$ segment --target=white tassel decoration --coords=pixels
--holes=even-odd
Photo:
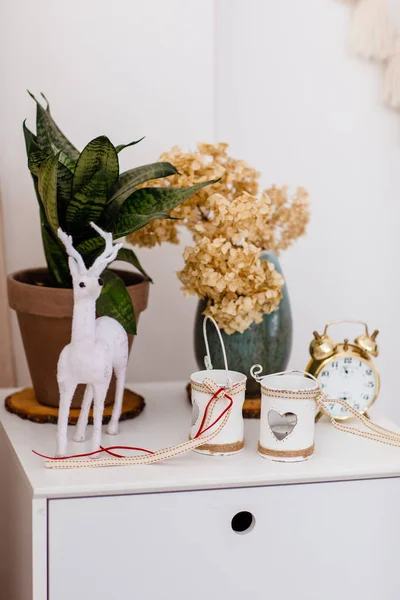
[[[389,59],[385,75],[384,86],[384,98],[386,103],[394,108],[400,108],[400,38],[398,38],[394,47],[394,53]]]
[[[352,51],[356,54],[367,59],[384,60],[388,59],[393,53],[395,38],[395,31],[391,21],[387,0],[359,0],[358,4],[355,6],[353,16],[350,33],[350,43]]]

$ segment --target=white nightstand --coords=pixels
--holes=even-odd
[[[242,453],[231,457],[212,457],[191,453],[165,463],[148,466],[73,470],[47,470],[31,450],[53,455],[55,444],[55,426],[30,423],[4,411],[3,398],[13,390],[1,391],[0,468],[0,599],[5,600],[260,600],[400,600],[400,580],[398,576],[400,526],[400,450],[339,432],[323,420],[317,424],[316,452],[308,462],[287,464],[271,462],[257,455],[258,421],[245,421],[246,447]],[[135,385],[134,389],[146,397],[147,406],[140,417],[121,424],[121,434],[109,444],[136,445],[155,449],[187,440],[191,415],[183,383]],[[241,534],[232,530],[232,518],[243,510],[254,516],[252,526]],[[71,453],[88,450],[90,443],[78,444],[70,443]]]

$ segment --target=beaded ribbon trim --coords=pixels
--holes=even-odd
[[[286,399],[295,400],[315,400],[319,396],[321,392],[319,388],[317,387],[313,389],[301,390],[279,390],[271,388],[266,387],[263,385],[261,385],[261,389],[264,394],[269,397]]]
[[[363,415],[358,412],[346,402],[342,400],[327,398],[321,390],[316,399],[317,405],[321,408],[325,408],[325,404],[334,403],[342,405],[368,429],[368,431],[357,429],[353,427],[345,425],[341,422],[335,420],[333,416],[330,416],[331,424],[337,429],[343,432],[348,433],[386,444],[391,446],[400,447],[400,433],[389,430],[378,425]]]
[[[205,393],[210,393],[210,387],[209,385],[210,379],[205,379],[203,383],[197,382],[191,379],[190,385],[192,390]],[[246,385],[246,381],[240,382],[234,385],[230,388],[229,393],[227,389],[227,392],[231,397],[245,391]]]

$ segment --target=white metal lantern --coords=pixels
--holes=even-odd
[[[229,370],[223,340],[217,324],[211,316],[205,316],[203,323],[203,332],[207,354],[204,359],[206,370],[199,371],[192,374],[190,378],[192,403],[193,408],[192,417],[192,424],[190,434],[191,439],[195,436],[202,424],[203,417],[206,413],[206,409],[213,397],[221,390],[218,406],[223,410],[223,402],[227,407],[231,397],[233,401],[231,413],[227,422],[221,431],[213,438],[212,442],[197,447],[194,451],[205,454],[214,455],[230,455],[241,451],[244,446],[244,427],[242,409],[245,397],[246,377],[243,373]],[[225,369],[213,369],[211,360],[206,328],[208,319],[216,327],[222,348]]]
[[[261,377],[262,367],[255,364],[250,371],[253,378],[260,382],[262,399],[260,422],[260,433],[258,449],[260,455],[275,461],[291,462],[307,460],[314,452],[314,440],[316,405],[317,399],[321,392],[318,382],[309,374],[302,371],[290,371],[268,375]]]

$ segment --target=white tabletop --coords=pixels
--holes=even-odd
[[[400,449],[374,442],[335,430],[325,418],[316,424],[315,454],[307,461],[296,463],[281,463],[262,458],[257,453],[259,420],[245,420],[245,449],[240,454],[224,457],[202,455],[191,452],[162,463],[144,466],[60,470],[46,469],[43,460],[32,453],[32,449],[46,455],[54,455],[56,426],[49,424],[38,424],[23,420],[5,410],[3,399],[14,390],[0,390],[0,421],[32,488],[33,497],[58,498],[78,496],[87,496],[238,487],[391,477],[400,476]],[[133,420],[121,422],[119,435],[111,437],[104,434],[103,445],[126,445],[143,447],[154,450],[186,441],[188,437],[191,409],[186,397],[184,382],[163,383],[137,384],[129,387],[146,397],[146,406],[142,414]],[[90,439],[82,444],[69,442],[69,453],[74,454],[90,451]],[[380,417],[379,422],[386,427],[397,429],[393,424]],[[71,440],[73,427],[69,427],[69,436]]]

